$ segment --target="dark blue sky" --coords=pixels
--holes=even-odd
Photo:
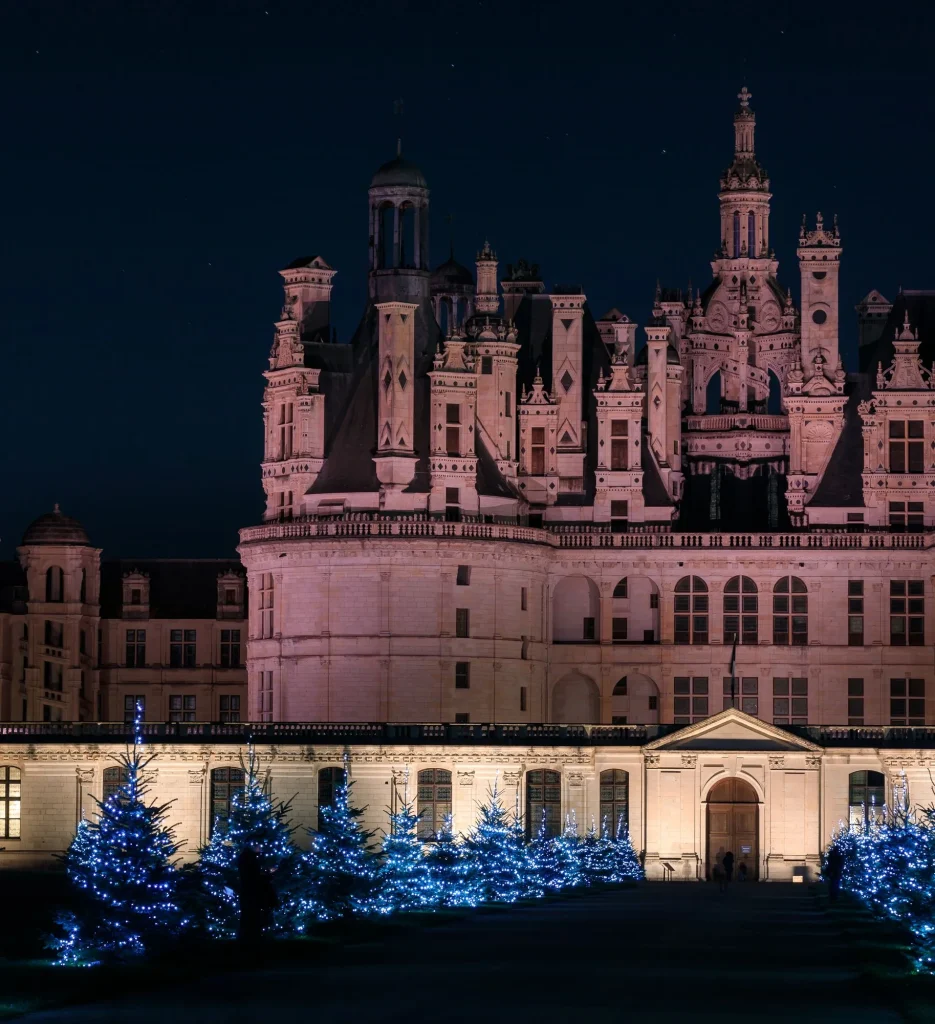
[[[842,344],[850,366],[857,343],[853,306],[869,289],[934,288],[932,175],[935,110],[927,5],[770,4],[765,12],[704,3],[629,5],[478,1],[428,3],[136,2],[8,5],[0,16],[0,107],[3,202],[0,226],[0,417],[4,486],[0,492],[0,558],[10,558],[26,523],[56,502],[81,519],[106,555],[230,555],[238,527],[259,521],[262,377],[280,298],[278,269],[297,255],[322,253],[337,270],[333,309],[341,341],[350,338],[366,293],[367,187],[373,170],[394,153],[397,133],[431,184],[433,260],[448,256],[446,214],[453,214],[456,256],[468,265],[487,236],[505,263],[523,256],[540,263],[546,281],[581,282],[596,316],[613,304],[645,323],[657,277],[670,286],[705,285],[718,235],[716,184],[733,151],[731,119],[740,85],[749,86],[758,117],[757,150],[773,181],[771,238],[780,258],[780,279],[798,293],[794,250],[801,213],[838,213],[842,232]],[[402,118],[392,115],[394,98],[405,100]]]

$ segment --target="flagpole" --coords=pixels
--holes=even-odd
[[[735,633],[730,663],[730,678],[731,700],[731,708],[736,707],[736,661],[737,641],[738,639],[736,631]]]

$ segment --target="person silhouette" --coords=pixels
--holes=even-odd
[[[733,853],[729,850],[724,855],[722,863],[724,871],[724,892],[727,889],[727,885],[731,882],[733,873],[734,857]]]

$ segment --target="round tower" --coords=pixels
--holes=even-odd
[[[428,233],[429,190],[426,179],[418,167],[403,157],[399,142],[396,157],[381,166],[373,176],[369,190],[370,251],[369,296],[375,302],[399,301],[420,303],[430,297]]]
[[[750,105],[751,95],[744,86],[738,95],[740,104],[734,116],[735,144],[733,162],[721,177],[720,187],[721,255],[735,259],[743,257],[756,258],[767,255],[769,251],[769,180],[764,169],[757,162],[754,149],[755,115]]]

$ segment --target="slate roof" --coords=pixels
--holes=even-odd
[[[124,574],[137,570],[149,576],[150,590],[150,618],[200,618],[215,619],[217,614],[218,576],[229,571],[246,577],[241,563],[235,559],[122,559],[101,561],[101,616],[107,618],[122,618],[122,583]]]
[[[862,421],[858,411],[858,402],[871,396],[871,377],[866,374],[851,374],[844,388],[848,398],[844,411],[844,426],[816,492],[808,505],[818,507],[863,507],[862,471],[863,467],[863,452]]]

